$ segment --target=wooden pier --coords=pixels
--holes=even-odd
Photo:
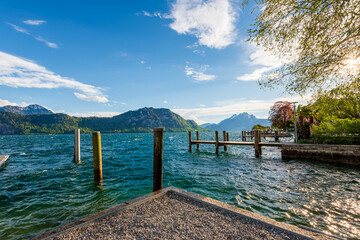
[[[192,133],[193,132],[189,131],[189,151],[192,152],[192,145],[197,145],[197,150],[199,150],[199,145],[202,144],[211,144],[215,145],[215,147],[216,155],[219,151],[219,147],[223,146],[226,153],[227,149],[227,146],[254,146],[255,150],[255,156],[258,157],[261,155],[261,147],[267,146],[276,147],[280,147],[284,144],[280,143],[268,142],[261,142],[261,137],[263,137],[260,130],[255,130],[254,133],[254,142],[248,142],[244,141],[240,142],[230,141],[229,139],[229,135],[230,134],[225,131],[223,131],[223,141],[219,141],[219,135],[218,131],[215,131],[215,141],[211,141],[201,140],[199,138],[199,132],[196,132],[196,140],[192,140]]]
[[[6,161],[9,157],[8,155],[0,155],[0,167],[4,166]]]
[[[285,132],[280,132],[279,130],[271,131],[265,131],[259,130],[261,133],[261,137],[265,138],[270,137],[274,138],[276,140],[274,141],[278,141],[280,137],[291,137],[292,135],[291,133]],[[246,141],[247,138],[249,138],[253,139],[255,136],[255,131],[257,130],[252,130],[254,131],[242,131],[242,141]]]

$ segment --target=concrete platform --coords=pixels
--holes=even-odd
[[[335,238],[321,233],[302,229],[292,225],[281,223],[266,217],[235,207],[201,195],[185,191],[177,188],[170,187],[138,198],[121,204],[83,219],[37,236],[32,238],[33,240],[38,239],[318,239],[322,240]]]

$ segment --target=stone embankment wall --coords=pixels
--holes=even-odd
[[[305,159],[318,160],[328,162],[349,164],[351,165],[360,166],[360,145],[343,145],[321,144],[300,144],[288,143],[290,144],[285,144],[281,147],[282,159],[286,160],[297,159]]]

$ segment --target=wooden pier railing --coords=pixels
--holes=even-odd
[[[254,142],[246,142],[244,141],[240,142],[230,141],[229,138],[229,133],[225,131],[223,131],[223,141],[219,141],[219,135],[218,131],[215,131],[215,141],[199,140],[199,133],[197,130],[196,135],[196,140],[192,140],[192,134],[190,130],[189,133],[189,151],[192,152],[192,145],[196,145],[198,150],[199,150],[199,145],[202,144],[211,144],[215,145],[215,149],[216,155],[219,151],[219,147],[223,146],[224,147],[224,151],[227,151],[227,146],[254,146],[255,150],[255,156],[258,157],[261,155],[262,151],[261,152],[261,147],[265,146],[280,147],[282,146],[282,143],[267,142],[261,142],[261,137],[263,137],[260,130],[255,130],[254,133]]]
[[[265,138],[268,137],[274,137],[275,139],[275,141],[277,141],[282,137],[289,137],[293,136],[289,133],[287,132],[280,132],[279,130],[271,131],[265,131],[259,130],[261,133],[261,137]],[[255,131],[257,130],[254,130],[250,131],[242,131],[242,141],[246,141],[247,138],[249,138],[253,139],[255,136]]]

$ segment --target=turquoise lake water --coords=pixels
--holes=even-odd
[[[11,155],[4,168],[0,169],[0,239],[24,239],[76,220],[123,202],[148,193],[152,192],[153,135],[148,133],[134,133],[132,134],[102,134],[103,172],[104,181],[102,187],[93,182],[92,148],[91,135],[81,135],[81,145],[82,163],[78,165],[73,163],[73,135],[0,136],[0,155]],[[217,156],[213,146],[200,145],[200,151],[188,152],[188,133],[164,133],[164,187],[173,186],[198,193],[278,220],[296,225],[302,225],[317,229],[330,234],[350,239],[360,238],[360,168],[317,162],[295,160],[289,161],[281,160],[280,150],[276,148],[264,148],[262,158],[254,158],[254,148],[241,146],[228,147],[228,153],[221,152]],[[214,133],[200,133],[200,139],[209,140],[214,138]],[[241,140],[239,133],[230,133],[230,140]]]

